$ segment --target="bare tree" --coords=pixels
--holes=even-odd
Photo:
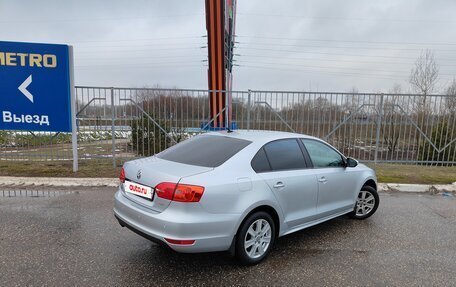
[[[411,71],[410,77],[409,81],[413,90],[417,93],[421,94],[422,96],[420,100],[417,104],[417,112],[424,112],[426,108],[426,104],[427,96],[433,92],[435,88],[437,81],[439,73],[439,68],[434,56],[433,52],[430,50],[424,50],[416,61],[414,67]]]
[[[427,133],[428,126],[425,126],[426,118],[430,116],[430,104],[427,100],[429,95],[434,91],[437,81],[439,72],[439,68],[436,62],[433,52],[430,50],[424,50],[416,61],[414,67],[411,72],[409,81],[413,90],[422,96],[415,98],[415,103],[414,107],[415,111],[415,118],[420,129]],[[416,137],[415,139],[418,150],[420,149],[420,133],[416,133]]]
[[[400,94],[402,91],[401,85],[396,83],[390,91],[391,95],[385,96],[385,101],[383,106],[383,110],[384,124],[381,125],[381,129],[384,141],[388,147],[388,151],[392,154],[395,152],[399,142],[400,125],[401,124],[397,122],[400,120],[400,112],[398,108],[399,101],[399,97],[401,97],[396,94]]]
[[[456,79],[453,79],[453,80],[449,87],[447,88],[446,93],[449,97],[446,98],[446,109],[451,113],[456,113]]]
[[[350,112],[350,113],[358,109],[361,104],[360,96],[358,94],[359,92],[357,88],[356,87],[352,87],[348,92],[350,94],[346,95],[345,96],[345,102],[344,106],[346,110]]]
[[[345,117],[351,116],[351,119],[345,125],[341,134],[340,134],[343,146],[344,153],[348,150],[351,145],[352,139],[355,143],[357,141],[353,137],[354,131],[356,131],[357,125],[357,120],[355,112],[359,113],[358,109],[362,104],[359,93],[358,89],[356,87],[352,87],[345,96],[345,102],[343,106],[345,113]]]

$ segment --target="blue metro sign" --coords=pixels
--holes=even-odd
[[[55,132],[72,132],[71,96],[72,88],[72,70],[71,47],[66,45],[42,44],[7,42],[0,41],[0,130],[50,131]]]

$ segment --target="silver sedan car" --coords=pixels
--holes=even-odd
[[[121,183],[115,197],[114,213],[120,224],[149,239],[167,246],[176,251],[191,253],[197,252],[230,251],[244,264],[255,264],[263,260],[271,250],[277,238],[346,214],[355,219],[365,219],[374,214],[379,204],[376,176],[373,170],[351,158],[347,158],[329,144],[317,138],[300,134],[268,131],[247,131],[237,130],[203,134],[184,141],[154,156],[127,162],[123,166],[120,177]]]

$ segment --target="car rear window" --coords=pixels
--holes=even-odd
[[[192,165],[207,167],[217,167],[225,162],[241,150],[251,143],[250,141],[228,137],[222,136],[215,136],[203,135],[201,136],[197,136],[180,143],[158,154],[157,157],[163,159],[175,162]]]

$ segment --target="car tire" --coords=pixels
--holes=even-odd
[[[377,192],[373,187],[369,186],[363,186],[358,194],[354,209],[350,214],[349,212],[349,217],[360,220],[369,218],[371,216],[375,213],[379,205],[379,196]]]
[[[265,259],[272,249],[276,236],[276,227],[272,218],[268,213],[261,211],[251,215],[244,221],[240,227],[236,237],[235,252],[237,259],[244,265],[254,265],[259,263]]]

